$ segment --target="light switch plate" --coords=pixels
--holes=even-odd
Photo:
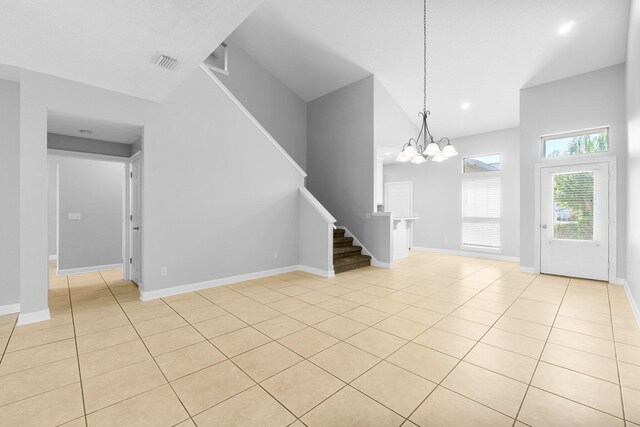
[[[68,213],[68,220],[81,220],[81,213]]]

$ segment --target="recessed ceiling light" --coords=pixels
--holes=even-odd
[[[386,154],[387,156],[392,154],[390,153],[392,152],[385,152],[385,156]]]
[[[558,29],[558,33],[559,35],[563,35],[569,33],[575,25],[577,23],[574,21],[570,21],[561,25]]]
[[[83,129],[82,128],[79,132],[84,135],[91,135],[93,132],[89,130]]]
[[[470,108],[471,105],[470,102],[465,102],[461,104],[461,108],[462,110],[466,110]]]

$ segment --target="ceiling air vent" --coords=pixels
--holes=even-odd
[[[170,56],[158,53],[154,58],[154,64],[163,69],[171,70],[175,69],[179,62],[179,60]]]

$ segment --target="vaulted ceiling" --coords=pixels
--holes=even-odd
[[[257,6],[262,0],[27,0],[0,0],[0,63],[44,73],[155,101],[161,101],[186,78]],[[173,72],[159,68],[151,62],[158,52],[174,56],[181,62]]]
[[[519,90],[523,87],[540,84],[623,62],[625,55],[629,0],[428,0],[428,106],[432,113],[430,126],[436,135],[460,136],[516,126],[519,122]],[[275,76],[305,100],[309,101],[374,73],[410,116],[415,118],[422,107],[422,0],[265,0],[230,37]],[[559,27],[570,22],[574,23],[567,34],[559,34]],[[470,105],[467,110],[460,109],[467,101]]]

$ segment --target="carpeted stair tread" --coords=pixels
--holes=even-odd
[[[371,257],[367,255],[354,255],[349,257],[341,258],[339,259],[334,261],[334,268],[338,267],[342,267],[362,262],[370,262]]]
[[[353,252],[358,252],[359,255],[362,249],[360,246],[350,246],[348,247],[334,247],[333,252],[334,255],[339,254],[341,254]]]
[[[334,237],[333,242],[333,244],[334,248],[343,247],[348,247],[353,245],[353,240],[355,240],[351,237]]]
[[[360,268],[369,266],[371,257],[364,255],[357,255],[353,256],[337,259],[339,260],[334,260],[334,270],[336,274]]]
[[[362,247],[353,245],[354,240],[353,237],[345,237],[345,229],[338,228],[333,230],[333,259],[334,271],[336,274],[368,266],[370,266],[371,257],[366,255],[362,255]]]

